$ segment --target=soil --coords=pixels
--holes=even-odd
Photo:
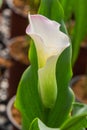
[[[87,77],[83,76],[79,77],[79,80],[75,82],[72,86],[72,90],[73,90],[77,99],[82,102],[87,104]]]
[[[12,41],[8,48],[9,48],[9,52],[10,54],[13,58],[21,63],[28,65],[29,64],[28,55],[29,44],[24,37],[17,37],[16,39]]]
[[[21,125],[21,115],[19,111],[18,111],[13,105],[11,109],[12,115],[12,116],[17,123],[17,124]]]
[[[82,41],[81,47],[86,47],[87,49],[87,36],[83,42]]]
[[[32,14],[35,14],[37,12],[33,9],[31,9],[31,7],[29,5],[29,1],[25,0],[27,1],[23,0],[13,0],[13,3],[15,7],[20,9],[22,12],[22,14],[27,15],[30,10],[31,15]]]
[[[14,5],[17,7],[22,9],[24,6],[25,2],[22,0],[13,0]]]

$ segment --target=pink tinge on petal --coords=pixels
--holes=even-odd
[[[49,25],[49,24],[56,27],[57,28],[61,27],[60,26],[60,24],[55,21],[49,19],[42,15],[37,14],[39,15],[30,15],[29,13],[28,17],[30,21],[34,22],[39,21]]]
[[[62,46],[67,46],[69,44],[69,40],[68,36],[59,30],[60,24],[54,21],[52,21],[45,17],[41,15],[30,15],[28,16],[29,18],[30,23],[26,30],[26,33],[30,35],[31,33],[32,35],[32,33],[36,35],[36,34],[40,36],[44,40],[44,44],[49,47],[57,46],[61,45]]]
[[[54,55],[58,55],[58,56],[62,53],[64,49],[68,47],[70,44],[68,36],[64,33],[60,31],[60,24],[55,21],[50,20],[47,18],[41,15],[28,15],[29,21],[30,24],[28,26],[26,30],[26,33],[31,36],[31,37],[34,41],[36,48],[38,56],[40,59],[37,61],[42,61],[40,57],[41,57],[41,51],[44,58],[42,58],[46,60],[44,61],[47,61],[47,59]]]
[[[51,36],[54,32],[55,31],[57,30],[58,32],[60,25],[60,24],[54,21],[52,21],[45,17],[41,15],[29,15],[29,17],[28,15],[29,19],[30,25],[29,23],[30,29],[29,26],[27,30],[26,28],[26,33],[28,34],[32,33],[40,35],[43,37],[47,36],[47,35]]]

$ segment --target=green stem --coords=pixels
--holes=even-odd
[[[43,119],[45,124],[47,124],[48,120],[48,117],[50,112],[50,108],[44,108],[44,119]]]

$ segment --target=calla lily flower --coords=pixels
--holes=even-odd
[[[29,21],[30,23],[26,30],[26,33],[31,36],[31,37],[34,41],[37,53],[38,61],[38,81],[39,85],[38,86],[40,95],[43,103],[45,107],[50,108],[52,108],[55,103],[57,96],[58,92],[57,90],[58,88],[56,80],[56,64],[59,57],[64,50],[66,48],[71,45],[70,44],[69,39],[67,35],[60,31],[60,24],[54,21],[50,20],[47,18],[41,15],[29,15]]]

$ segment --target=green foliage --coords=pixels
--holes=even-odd
[[[64,23],[64,14],[63,9],[60,3],[59,4],[59,0],[41,0],[41,2],[38,13],[39,13],[47,17],[52,20],[56,20],[55,21],[60,23],[61,25],[61,30],[64,32],[66,32],[66,29]]]
[[[70,1],[66,0],[60,0],[60,2],[63,8],[64,12],[64,17],[65,21],[69,20],[71,17],[73,10],[73,5],[75,0],[68,0]]]
[[[83,130],[85,128],[87,128],[87,105],[86,105],[79,103],[74,103],[73,107],[72,116],[72,117],[65,121],[63,125],[61,126],[61,130],[76,130],[74,129]]]
[[[70,61],[70,47],[68,47],[61,55],[58,60],[56,68],[56,74],[57,82],[58,90],[57,88],[58,92],[57,99],[54,107],[49,114],[49,118],[48,122],[49,126],[54,127],[59,127],[67,118],[71,110],[72,104],[73,100],[74,101],[73,97],[73,93],[72,93],[71,89],[70,89],[68,84],[72,75]],[[67,57],[67,61],[66,59]],[[60,69],[61,68],[63,69]]]
[[[33,64],[29,67],[27,69],[24,73],[19,84],[17,93],[16,97],[16,101],[15,104],[18,109],[19,109],[22,114],[24,124],[23,122],[23,124],[24,130],[28,130],[30,124],[34,118],[38,117],[43,120],[42,117],[43,119],[43,111],[42,104],[40,100],[40,98],[38,92],[38,83],[37,68],[38,70],[37,61],[37,56],[35,47],[33,43],[31,45],[30,54],[31,64]]]
[[[47,111],[42,105],[38,92],[37,72],[37,60],[34,58],[36,58],[35,49],[32,43],[31,49],[33,49],[33,50],[29,52],[33,52],[34,54],[31,53],[30,55],[31,57],[31,64],[32,64],[24,73],[19,84],[16,100],[15,106],[21,111],[23,119],[23,130],[28,129],[30,125],[34,118],[38,117],[40,119],[46,124],[51,127],[57,127],[61,125],[67,118],[71,109],[72,105],[73,98],[72,93],[67,86],[71,76],[71,71],[69,71],[70,67],[70,56],[68,53],[70,48],[68,48],[63,52],[58,61],[57,66],[57,70],[56,74],[58,87],[58,95],[56,103],[52,110],[48,109]],[[60,67],[61,65],[62,69],[61,71],[60,68]],[[66,56],[68,60],[67,62],[66,60]],[[63,69],[65,67],[67,69]],[[63,66],[64,64],[64,67],[62,67]],[[67,77],[66,74],[66,73],[67,73]],[[65,78],[62,77],[64,77],[65,75]],[[33,78],[33,82],[32,80]],[[59,119],[60,117],[60,121]]]
[[[74,7],[75,15],[75,20],[76,18],[75,26],[72,38],[72,46],[73,52],[72,63],[74,63],[78,55],[78,54],[80,47],[81,44],[84,39],[87,35],[87,0],[78,0],[78,3],[76,0],[74,4],[75,9]]]
[[[57,128],[50,128],[45,125],[42,121],[37,118],[35,118],[31,124],[30,129],[28,130],[61,130]]]
[[[74,16],[75,26],[73,27],[73,31],[71,35],[70,33],[72,44],[72,64],[73,66],[78,56],[79,51],[80,47],[81,44],[85,37],[86,37],[87,33],[87,15],[86,17],[87,13],[87,0],[77,0],[79,1],[75,0],[60,0],[60,1],[62,5],[64,10],[65,22],[68,22],[68,24],[71,20],[72,15]]]
[[[60,128],[52,128],[48,127],[44,124],[43,123],[42,121],[41,121],[37,118],[32,121],[34,122],[32,122],[29,130],[85,130],[86,127],[87,129],[87,105],[79,104],[80,103],[75,103],[73,107],[74,107],[73,110],[75,113],[73,113],[72,117],[68,118],[64,123],[64,124],[61,125]]]
[[[45,108],[42,104],[40,96],[38,90],[38,65],[36,49],[33,42],[32,42],[30,50],[29,58],[31,63],[31,66],[26,69],[21,78],[18,88],[15,105],[21,113],[22,115],[22,129],[25,130],[74,130],[76,129],[81,130],[81,128],[83,128],[87,126],[86,119],[87,114],[85,110],[87,109],[81,109],[80,113],[76,115],[73,115],[73,117],[70,117],[70,114],[73,106],[74,98],[73,92],[71,90],[69,86],[69,82],[72,76],[71,59],[71,46],[65,49],[58,59],[56,66],[56,72],[57,88],[58,92],[56,101],[54,106],[50,109]],[[41,0],[40,8],[39,9],[39,13],[47,17],[60,23],[61,23],[61,30],[67,34],[66,29],[64,25],[63,19],[64,17],[62,8],[58,0]],[[86,106],[82,106],[84,107],[86,108]]]
[[[58,22],[59,20],[59,22],[63,19],[64,15],[63,10],[59,2],[57,1],[59,0],[52,1],[54,0],[41,0],[41,2],[38,13],[39,13],[47,17],[52,20],[54,20]],[[55,7],[55,11],[54,9]]]

